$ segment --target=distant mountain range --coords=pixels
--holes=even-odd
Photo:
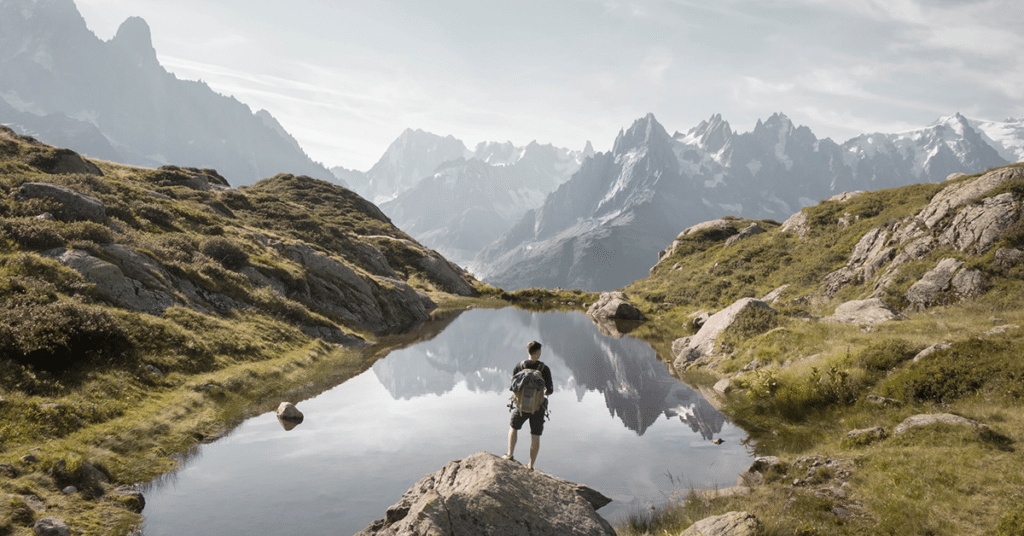
[[[631,128],[620,133],[611,152],[589,158],[575,175],[550,195],[541,208],[529,213],[498,240],[483,250],[468,267],[483,281],[508,289],[531,287],[556,287],[604,290],[622,287],[641,277],[658,261],[658,253],[682,230],[701,221],[729,215],[748,218],[782,220],[802,208],[845,191],[885,189],[920,182],[940,182],[953,173],[974,173],[1024,159],[1024,120],[1010,119],[1003,123],[971,121],[959,114],[941,119],[926,128],[897,134],[864,134],[839,145],[829,139],[817,139],[808,127],[796,127],[785,115],[775,114],[748,133],[737,134],[718,114],[687,132],[669,136],[651,114],[635,122]]]
[[[505,232],[529,210],[540,206],[548,194],[571,177],[583,160],[594,153],[589,144],[583,151],[572,151],[534,142],[520,148],[510,143],[481,143],[471,152],[461,142],[450,137],[444,138],[421,131],[407,130],[365,176],[365,180],[350,175],[344,179],[355,190],[365,196],[374,196],[381,208],[395,224],[454,262],[463,265],[469,264],[478,252]],[[427,148],[419,154],[415,148]]]
[[[509,290],[532,287],[604,290],[622,287],[643,276],[658,261],[658,253],[684,229],[699,222],[728,215],[747,218],[784,220],[794,213],[840,192],[891,188],[919,182],[940,182],[953,173],[974,173],[1024,159],[1024,120],[976,121],[955,113],[923,128],[907,132],[865,134],[839,144],[827,138],[819,140],[807,126],[796,126],[784,114],[774,114],[746,133],[736,133],[719,114],[682,133],[669,134],[651,114],[636,121],[629,129],[620,131],[611,152],[595,154],[589,144],[581,153],[534,143],[522,148],[509,144],[485,143],[470,152],[460,140],[407,129],[388,149],[377,164],[367,172],[334,168],[335,177],[362,195],[375,200],[396,225],[487,282]]]
[[[133,165],[155,167],[167,164],[217,169],[234,186],[251,184],[279,173],[302,174],[325,180],[335,180],[329,169],[312,161],[295,141],[267,111],[254,112],[238,100],[215,93],[204,83],[177,79],[159,64],[146,21],[137,17],[127,18],[110,41],[103,42],[89,29],[72,0],[3,0],[0,4],[0,123],[50,144],[72,149],[92,157]]]

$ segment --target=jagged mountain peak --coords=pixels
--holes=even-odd
[[[796,129],[794,124],[784,113],[776,112],[763,122],[759,119],[755,127],[753,132],[755,136],[767,132],[775,132],[786,133],[791,132]]]
[[[137,16],[133,16],[126,19],[119,27],[115,35],[111,41],[123,46],[129,46],[136,49],[153,49],[151,29],[148,24],[143,18]]]
[[[653,144],[667,144],[670,137],[666,130],[656,119],[651,112],[645,116],[636,120],[628,130],[621,130],[614,143],[612,153],[617,156],[624,155],[631,152],[648,148]]]
[[[678,134],[672,137],[687,145],[694,145],[711,153],[716,153],[724,147],[734,134],[728,121],[723,120],[721,114],[713,114],[710,119],[702,121],[695,127],[691,128],[686,135]]]

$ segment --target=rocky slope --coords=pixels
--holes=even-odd
[[[205,83],[177,79],[159,64],[147,23],[139,17],[127,18],[111,41],[101,41],[88,28],[72,0],[11,0],[0,3],[0,123],[54,145],[67,147],[94,158],[149,167],[171,164],[216,169],[234,185],[247,185],[285,171],[331,181],[334,176],[320,164],[314,163],[266,110],[253,113],[245,104],[212,91]]]
[[[680,376],[699,382],[707,398],[750,433],[756,454],[776,454],[782,461],[742,474],[738,484],[757,491],[718,500],[701,517],[744,509],[783,532],[916,534],[931,531],[958,533],[1012,533],[1024,518],[1024,510],[1012,497],[1021,486],[992,476],[1020,469],[1019,460],[1009,461],[1024,439],[1024,419],[1019,418],[1024,370],[1018,355],[1024,336],[1020,304],[1024,297],[1024,163],[972,175],[954,175],[941,183],[838,195],[794,214],[783,223],[728,218],[708,221],[684,230],[664,251],[649,276],[623,289],[643,313],[672,335],[662,354]],[[648,532],[680,533],[685,523],[645,526]],[[680,514],[657,514],[664,519],[694,519],[689,506],[679,505]],[[961,486],[941,487],[953,466]],[[779,514],[779,500],[788,504]]]
[[[0,190],[4,199],[0,216],[0,243],[4,244],[3,262],[12,277],[4,288],[5,318],[12,321],[1,326],[5,354],[38,345],[30,331],[20,330],[14,319],[25,312],[92,304],[104,310],[159,316],[182,307],[210,317],[230,316],[242,311],[283,319],[309,336],[340,344],[359,344],[363,335],[406,330],[424,320],[435,306],[427,292],[473,295],[475,280],[434,252],[418,244],[397,228],[373,205],[344,188],[310,178],[280,175],[239,190],[232,189],[215,170],[173,167],[145,170],[89,161],[66,149],[55,149],[0,126]],[[19,290],[23,277],[60,288],[72,301],[35,298]],[[50,267],[20,273],[11,263]],[[47,358],[61,358],[62,352],[75,351],[57,344]]]
[[[799,209],[845,191],[876,190],[920,182],[938,182],[957,172],[974,173],[1009,163],[1002,155],[1015,156],[1015,131],[1011,123],[979,125],[977,130],[960,114],[945,118],[928,127],[905,133],[863,135],[841,144],[815,137],[808,127],[797,127],[785,116],[777,113],[747,133],[736,133],[718,114],[687,132],[669,136],[651,115],[638,121],[618,138],[611,153],[597,155],[537,210],[528,214],[507,233],[480,253],[470,267],[483,280],[511,289],[533,286],[578,287],[588,290],[604,290],[622,286],[642,276],[670,234],[715,216],[784,219]]]

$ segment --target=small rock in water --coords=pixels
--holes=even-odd
[[[712,443],[714,443],[716,445],[720,445],[725,442],[724,441],[722,438],[717,438],[712,441]]]
[[[295,405],[289,402],[282,402],[277,409],[277,415],[280,419],[295,422],[302,422],[304,416],[295,406]]]

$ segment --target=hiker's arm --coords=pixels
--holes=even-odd
[[[549,396],[553,393],[553,383],[550,368],[545,365],[542,374],[545,382],[546,388],[546,395]]]

